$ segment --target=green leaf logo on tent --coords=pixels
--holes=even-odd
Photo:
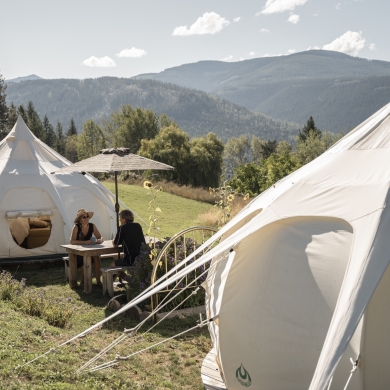
[[[241,363],[241,365],[236,371],[236,377],[238,381],[242,386],[247,387],[251,386],[251,378],[249,374],[245,369],[243,365]]]

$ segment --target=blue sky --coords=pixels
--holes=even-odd
[[[390,3],[386,1],[372,0],[348,0],[344,1],[314,0],[260,0],[232,1],[146,0],[142,1],[120,0],[105,1],[99,0],[33,0],[0,0],[2,15],[0,26],[1,45],[0,56],[0,73],[7,79],[34,74],[46,78],[92,78],[104,76],[130,77],[141,73],[158,72],[170,67],[205,60],[237,61],[264,56],[283,55],[313,48],[335,50],[365,58],[390,61],[390,46],[387,42],[390,30],[388,19]]]

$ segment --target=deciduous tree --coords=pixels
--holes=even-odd
[[[83,125],[83,129],[82,133],[78,137],[78,144],[77,149],[78,153],[78,157],[80,160],[91,157],[99,153],[100,150],[106,148],[106,143],[104,135],[102,130],[94,121],[90,119]]]
[[[154,138],[159,132],[158,119],[157,115],[152,110],[138,108],[134,109],[129,105],[122,105],[121,110],[113,112],[109,121],[104,122],[104,130],[111,144],[115,147],[123,147],[130,148],[131,153],[137,153],[141,146],[141,140],[149,140]]]

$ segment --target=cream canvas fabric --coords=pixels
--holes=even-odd
[[[32,134],[20,116],[14,127],[4,140],[0,144],[0,258],[9,258],[51,254],[64,252],[60,245],[69,243],[70,235],[77,210],[85,206],[96,213],[91,221],[97,225],[103,237],[110,239],[116,231],[115,224],[115,216],[113,195],[95,178],[87,174],[71,173],[54,175],[49,173],[72,164]],[[50,211],[52,228],[49,240],[44,246],[32,249],[26,249],[19,246],[13,239],[7,221],[7,213],[21,211],[43,211]]]

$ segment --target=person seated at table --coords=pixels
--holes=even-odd
[[[99,244],[103,242],[103,238],[97,228],[94,224],[89,222],[95,212],[88,211],[88,212],[84,209],[80,209],[77,213],[76,217],[74,221],[75,224],[72,230],[70,240],[70,244],[75,245],[88,245]],[[101,264],[99,256],[93,256],[92,261],[94,265],[94,271],[97,283],[97,285],[101,285],[100,277],[101,275]],[[81,268],[81,281],[80,286],[84,286],[84,275],[83,258],[84,257],[77,255],[77,268]]]
[[[134,264],[134,260],[140,253],[142,243],[146,244],[144,235],[140,224],[134,221],[134,214],[129,210],[125,209],[119,213],[119,217],[121,226],[119,228],[115,238],[112,242],[114,246],[122,245],[124,255],[123,259],[119,259],[110,265],[111,267],[118,266],[130,266]]]

